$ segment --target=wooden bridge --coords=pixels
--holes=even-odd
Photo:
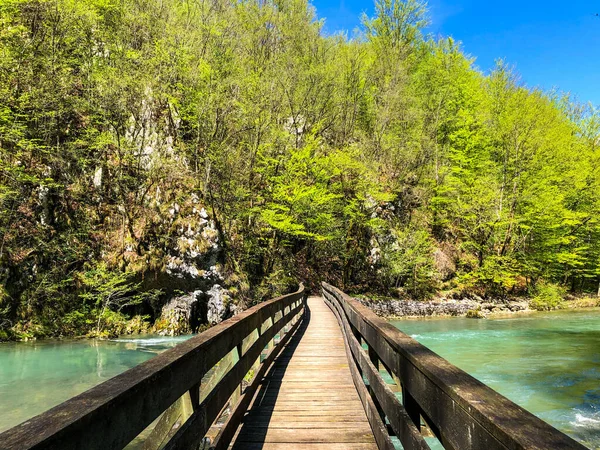
[[[432,441],[454,450],[483,449],[585,449],[581,445],[446,361],[405,334],[380,319],[358,302],[334,287],[323,282],[322,297],[307,297],[302,286],[297,292],[262,303],[224,322],[162,354],[0,435],[0,450],[25,449],[87,450],[106,449],[266,449],[352,450],[377,449],[428,449]]]

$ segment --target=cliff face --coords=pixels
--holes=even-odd
[[[153,303],[153,312],[156,319],[154,329],[160,333],[174,335],[198,331],[202,325],[215,325],[236,312],[236,307],[227,290],[223,287],[225,280],[223,273],[223,250],[219,240],[219,234],[214,221],[210,220],[206,209],[200,206],[197,196],[191,196],[190,208],[182,208],[178,203],[168,210],[172,221],[176,223],[170,245],[163,249],[165,265],[165,272],[158,276],[161,280],[162,290],[167,292],[162,301]],[[184,295],[178,295],[181,290]]]

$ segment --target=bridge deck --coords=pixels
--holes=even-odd
[[[273,450],[298,448],[314,450],[366,450],[377,449],[370,426],[352,380],[346,355],[342,333],[336,319],[321,297],[309,297],[308,308],[303,324],[280,354],[259,388],[251,406],[242,423],[230,448],[252,450],[256,449]]]

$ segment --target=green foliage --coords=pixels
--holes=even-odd
[[[259,209],[260,216],[271,228],[291,237],[312,239],[317,241],[321,241],[333,238],[336,231],[334,213],[341,195],[335,193],[331,185],[333,175],[330,171],[329,160],[326,156],[319,154],[319,142],[309,140],[302,148],[289,150],[289,157],[283,169],[279,171],[271,170],[278,174],[271,176],[272,190],[270,194],[271,201]]]
[[[239,300],[248,304],[285,291],[302,279],[315,289],[323,278],[357,292],[397,293],[423,299],[439,288],[456,288],[485,295],[508,295],[524,292],[533,280],[545,279],[574,291],[596,292],[600,279],[599,112],[594,108],[523,86],[502,61],[491,74],[483,76],[452,38],[435,39],[422,33],[427,20],[427,5],[417,0],[376,0],[374,18],[364,17],[362,34],[356,39],[324,35],[309,1],[182,2],[171,0],[5,0],[0,6],[0,330],[60,335],[119,331],[137,305],[159,310],[159,288],[166,297],[181,286],[170,280],[169,263],[193,252],[210,254],[208,236],[180,237],[199,223],[192,210],[207,209],[220,247],[217,259]],[[452,263],[443,275],[434,254],[446,251]],[[211,254],[200,271],[215,265]]]
[[[539,281],[533,289],[533,296],[530,305],[532,308],[540,311],[558,309],[563,307],[564,299],[566,292],[564,288],[556,284],[543,281]]]
[[[522,272],[515,258],[492,255],[485,259],[482,265],[477,267],[473,270],[459,276],[458,281],[461,290],[469,292],[474,291],[485,294],[486,292],[497,295],[503,296],[520,288],[519,283],[519,276]]]
[[[131,281],[134,275],[133,273],[108,270],[106,264],[101,263],[82,273],[80,277],[81,289],[79,296],[83,301],[83,308],[91,311],[92,316],[97,317],[95,331],[98,336],[105,327],[120,335],[126,326],[126,317],[120,312],[124,308],[142,304],[144,302],[152,303],[162,293],[159,289],[140,291],[141,283],[135,283]],[[66,316],[72,321],[81,325],[84,318],[79,311]],[[86,324],[89,324],[89,319],[86,319]]]
[[[385,48],[403,46],[414,44],[420,36],[421,30],[427,24],[426,15],[426,4],[418,0],[375,0],[375,4],[376,18],[370,19],[365,16],[363,22],[369,37],[376,43]]]
[[[92,317],[86,310],[85,314],[83,311],[76,310],[65,314],[62,318],[61,329],[62,334],[69,336],[76,335],[83,335],[94,326],[95,322]]]
[[[256,294],[257,299],[264,300],[286,294],[297,289],[296,279],[290,276],[290,272],[286,273],[282,268],[278,270],[275,270],[268,276],[264,278],[261,284],[257,287]]]
[[[436,286],[435,282],[436,278],[433,257],[433,242],[426,230],[399,230],[390,230],[391,240],[382,248],[383,260],[383,270],[388,280],[389,285],[395,288],[401,288],[411,297],[419,298],[432,293]]]

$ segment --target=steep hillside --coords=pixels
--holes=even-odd
[[[4,0],[0,8],[0,337],[119,333],[146,328],[151,323],[164,332],[188,331],[219,321],[243,307],[293,288],[300,280],[315,288],[322,278],[352,291],[424,299],[439,291],[486,296],[533,295],[549,306],[566,290],[596,292],[600,278],[599,116],[595,111],[554,94],[528,89],[501,62],[492,74],[480,74],[454,41],[423,36],[426,8],[415,0],[376,0],[376,18],[366,18],[360,37],[325,36],[311,6],[304,0],[244,1],[210,0]]]

